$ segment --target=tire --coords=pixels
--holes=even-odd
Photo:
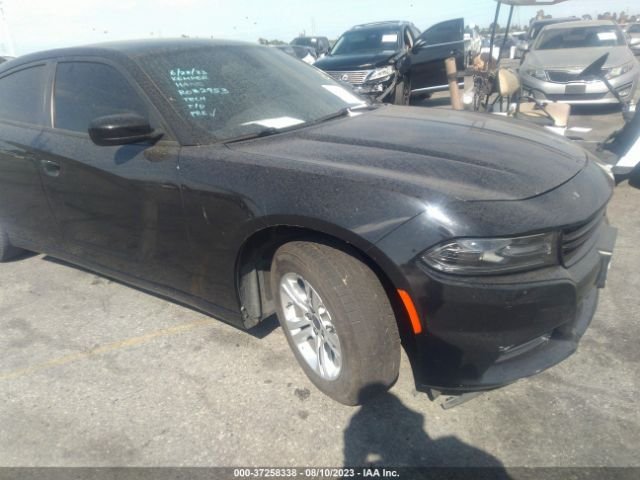
[[[411,90],[410,85],[410,81],[408,77],[404,77],[402,80],[397,83],[394,89],[393,96],[393,104],[398,105],[410,105],[410,96]]]
[[[328,245],[310,242],[295,241],[278,248],[273,260],[271,277],[277,305],[278,318],[290,347],[304,372],[317,388],[331,398],[345,405],[359,405],[377,393],[386,391],[398,378],[400,358],[400,339],[394,314],[385,290],[374,272],[356,257]],[[308,318],[302,317],[306,310]]]
[[[0,263],[13,259],[19,255],[25,251],[10,244],[10,242],[7,234],[0,224]]]

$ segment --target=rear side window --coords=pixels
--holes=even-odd
[[[86,132],[92,120],[102,116],[124,113],[135,113],[148,119],[148,111],[144,102],[124,76],[114,68],[106,64],[87,62],[65,62],[58,64],[56,73],[54,98],[55,106],[55,128],[81,132]]]
[[[45,67],[41,65],[27,68],[0,78],[0,119],[21,122],[36,125],[44,125],[44,97],[46,78],[46,72]]]

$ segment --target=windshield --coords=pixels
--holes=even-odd
[[[139,59],[140,64],[155,82],[175,109],[200,135],[200,141],[223,141],[270,129],[282,129],[310,123],[331,115],[346,108],[365,105],[365,101],[352,93],[320,71],[276,49],[256,46],[235,45],[213,46],[201,47],[146,55]]]
[[[626,44],[621,32],[614,25],[603,25],[601,26],[579,27],[544,30],[541,34],[534,48],[536,50],[564,49],[581,48],[622,46]]]
[[[332,55],[339,55],[359,53],[371,53],[390,50],[394,51],[399,49],[400,32],[396,29],[367,29],[365,30],[356,30],[347,32],[340,37],[331,52]]]
[[[628,33],[640,33],[640,24],[633,24],[635,25],[631,25],[628,29]]]
[[[530,41],[535,39],[543,28],[548,24],[540,23],[542,24],[534,24],[529,31],[528,36],[528,38]]]

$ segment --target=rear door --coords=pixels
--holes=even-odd
[[[42,142],[42,130],[48,122],[46,111],[52,64],[47,62],[41,62],[18,67],[0,76],[0,223],[8,233],[12,242],[19,246],[41,252],[48,251],[58,240],[57,225],[51,216],[51,212],[41,182],[39,172],[43,165],[41,152]]]
[[[444,61],[451,56],[455,56],[460,77],[465,67],[464,62],[464,18],[458,18],[433,25],[421,34],[411,54],[411,87],[413,91],[427,91],[443,88],[448,84]]]

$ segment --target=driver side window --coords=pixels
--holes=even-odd
[[[435,45],[455,42],[459,41],[462,37],[452,23],[442,23],[433,26],[423,33],[422,38],[427,45]]]
[[[148,110],[144,102],[123,75],[114,68],[106,64],[89,62],[62,62],[57,65],[54,97],[55,113],[54,128],[87,133],[90,122],[98,117],[122,113],[134,113],[148,118]]]

